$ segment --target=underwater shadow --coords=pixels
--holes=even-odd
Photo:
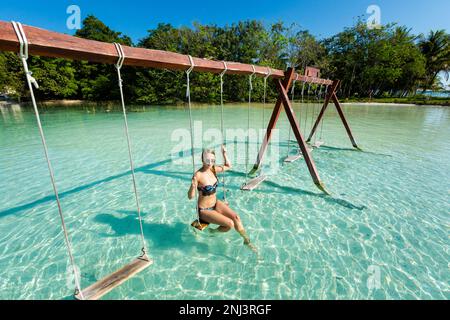
[[[101,184],[110,182],[114,180],[119,179],[131,175],[131,171],[127,169],[127,171],[87,183],[59,193],[59,198],[62,199],[66,197],[77,193],[94,187]],[[25,210],[30,209],[42,204],[54,201],[56,201],[56,197],[52,194],[30,202],[0,211],[0,218],[10,215],[18,213]],[[146,173],[151,172],[152,169],[171,163],[175,159],[183,158],[183,154],[186,156],[191,154],[191,150],[184,150],[179,153],[178,156],[172,153],[171,157],[166,159],[135,168],[135,173],[141,172]],[[201,149],[198,149],[193,151],[197,153]]]
[[[210,247],[208,243],[198,241],[198,234],[194,234],[188,229],[191,227],[184,223],[178,222],[168,224],[160,223],[150,223],[143,221],[143,227],[144,237],[152,242],[153,249],[162,250],[179,250],[184,252],[204,254],[204,253],[225,259],[232,262],[237,262],[236,258],[231,257],[224,254],[215,252]],[[138,222],[135,211],[123,210],[116,210],[124,217],[119,217],[108,214],[97,214],[94,221],[111,226],[113,234],[101,233],[100,236],[105,237],[121,237],[132,234],[140,235],[140,231],[138,226]],[[220,242],[220,235],[209,236],[205,231],[201,236],[209,237],[211,240],[216,239]]]
[[[359,152],[363,154],[368,154],[380,156],[389,157],[393,157],[392,155],[388,154],[378,153],[370,151],[363,150],[359,150],[354,148],[336,147],[329,146],[325,145],[323,145],[318,149],[322,149],[330,151],[344,151],[355,152]]]
[[[178,249],[185,251],[193,251],[197,249],[204,251],[208,251],[209,248],[207,244],[199,242],[192,236],[188,234],[186,224],[178,222],[170,224],[158,223],[150,223],[143,221],[143,229],[145,238],[149,240],[153,243],[153,246],[161,250]],[[95,216],[94,221],[108,225],[112,228],[112,233],[101,233],[100,236],[105,237],[121,237],[132,234],[139,235],[140,233],[136,212],[124,210],[118,210],[117,212],[122,214],[124,217],[119,217],[108,214],[99,214]]]
[[[297,195],[304,195],[316,197],[324,199],[327,202],[333,204],[337,204],[348,209],[365,210],[367,207],[363,205],[358,206],[344,199],[334,197],[333,195],[330,196],[323,193],[317,193],[310,191],[298,188],[287,186],[281,185],[269,180],[270,176],[269,179],[267,179],[260,184],[270,185],[273,189],[267,190],[256,189],[250,192],[258,193],[269,194],[275,193]],[[246,177],[246,173],[234,171],[229,176],[242,177]],[[227,186],[227,189],[236,189],[240,191],[240,188],[236,188]],[[244,192],[249,192],[247,191],[241,191]]]
[[[233,263],[238,262],[237,258],[229,256],[219,251],[211,250],[209,243],[213,240],[220,241],[220,234],[214,235],[207,234],[207,231],[199,233],[195,233],[188,228],[192,228],[184,223],[179,222],[171,223],[151,223],[142,221],[142,226],[144,233],[144,237],[152,242],[154,248],[157,248],[158,251],[177,250],[187,253],[206,254],[227,260]],[[117,210],[116,212],[122,214],[122,218],[108,214],[99,214],[95,216],[94,220],[100,223],[109,225],[113,231],[113,234],[102,233],[100,236],[107,237],[120,237],[131,234],[140,235],[140,232],[136,215],[136,211],[124,210]],[[208,237],[208,243],[199,241],[199,237]]]

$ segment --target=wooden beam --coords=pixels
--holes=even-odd
[[[35,27],[23,25],[24,31],[28,39],[30,55],[64,58],[75,60],[85,60],[98,63],[113,64],[117,62],[118,56],[115,46],[111,43],[100,42],[49,31]],[[124,65],[153,68],[175,70],[187,70],[190,66],[189,56],[173,52],[140,48],[135,47],[123,46],[124,52],[126,57]],[[19,41],[10,22],[0,21],[0,51],[6,51],[19,52]],[[223,62],[193,57],[195,66],[194,70],[200,72],[221,73],[224,68]],[[249,75],[253,73],[253,65],[227,61],[227,74]],[[298,81],[321,84],[332,84],[331,80],[322,79],[315,77],[311,77],[298,75]],[[267,75],[267,67],[261,66],[255,66],[256,76],[263,77]],[[285,77],[283,70],[272,69],[271,77],[276,79]]]

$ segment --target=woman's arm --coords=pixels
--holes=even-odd
[[[188,199],[191,200],[194,198],[195,198],[197,186],[198,186],[198,183],[196,175],[195,174],[192,178],[192,182],[188,192]]]
[[[227,171],[231,169],[232,167],[231,163],[228,157],[227,152],[225,145],[222,145],[222,152],[224,160],[223,171]]]

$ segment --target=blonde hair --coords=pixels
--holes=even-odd
[[[203,149],[201,159],[203,164],[204,162],[204,158],[206,154],[211,154],[215,156],[216,156],[215,151],[216,150],[210,149]]]
[[[211,154],[215,156],[213,157],[216,157],[215,150],[211,149],[203,149],[202,156],[202,163],[204,163],[204,156],[207,154]],[[217,173],[216,172],[214,164],[211,168],[214,175],[217,177]]]

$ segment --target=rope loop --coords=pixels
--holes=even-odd
[[[253,89],[253,83],[252,85],[253,76],[255,75],[256,71],[255,67],[256,66],[252,65],[253,73],[249,75],[249,83],[250,91],[254,90]]]
[[[266,93],[266,86],[267,80],[272,74],[272,69],[269,67],[267,67],[267,73],[264,78],[264,102],[265,104],[266,95],[265,97]]]
[[[119,57],[117,63],[115,65],[116,68],[119,69],[122,67],[125,59],[125,55],[122,47],[121,44],[117,43],[114,43],[116,49]]]
[[[263,78],[267,80],[272,74],[272,69],[269,67],[267,67],[268,72],[267,73],[265,77]]]
[[[222,78],[228,70],[227,63],[224,61],[222,61],[222,62],[224,66],[224,70],[220,73],[220,77]]]
[[[189,68],[186,71],[187,74],[189,75],[193,70],[195,66],[193,59],[191,55],[188,55],[189,61],[190,59],[190,64],[191,64]]]
[[[193,59],[191,55],[188,55],[190,62],[191,65],[190,66],[185,72],[186,72],[187,79],[186,96],[188,98],[189,108],[191,103],[190,98],[190,75],[193,70],[195,66]]]
[[[20,57],[25,59],[26,61],[28,58],[28,41],[27,39],[21,23],[19,22],[12,21],[12,24],[15,32],[20,44],[20,48],[19,55]]]

